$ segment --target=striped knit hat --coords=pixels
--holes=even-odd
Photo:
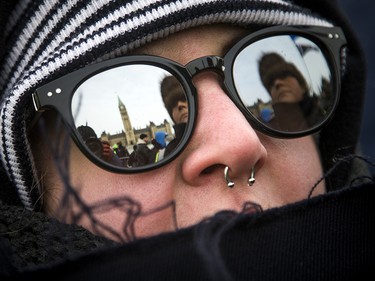
[[[35,88],[53,79],[93,62],[123,55],[130,50],[173,33],[195,26],[216,23],[227,23],[245,26],[250,24],[273,25],[307,25],[330,26],[332,24],[305,8],[302,8],[284,0],[246,0],[242,1],[232,0],[147,0],[131,1],[109,0],[22,0],[12,8],[2,34],[2,42],[4,46],[0,68],[1,115],[0,130],[0,153],[2,163],[22,202],[27,209],[35,209],[36,200],[39,196],[32,157],[27,137],[26,126],[28,114],[32,109],[31,94]]]

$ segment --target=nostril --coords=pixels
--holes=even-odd
[[[214,165],[208,167],[202,171],[202,174],[209,174],[211,173],[215,170],[222,167],[222,165],[218,164]]]

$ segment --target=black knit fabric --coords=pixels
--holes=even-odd
[[[363,185],[338,192],[325,195],[277,209],[273,209],[251,216],[235,216],[231,213],[222,213],[211,219],[196,226],[173,233],[163,234],[153,238],[140,240],[121,246],[98,250],[82,256],[82,251],[94,250],[105,243],[96,241],[89,235],[78,229],[76,238],[81,235],[82,243],[71,242],[67,245],[55,243],[31,248],[37,255],[46,255],[45,260],[35,260],[34,264],[16,276],[23,280],[34,278],[51,278],[55,280],[242,280],[370,280],[374,278],[373,266],[375,262],[375,208],[373,202],[375,191],[375,185]],[[51,228],[51,221],[41,220],[38,215],[32,221],[44,228],[49,228],[50,235],[60,236],[61,227]],[[61,262],[61,254],[68,250],[75,250],[78,255]],[[48,259],[56,262],[45,265]],[[48,238],[41,235],[41,240]],[[19,243],[25,245],[20,238]]]
[[[106,246],[115,245],[113,241],[108,240],[101,237],[95,236],[83,228],[75,225],[62,224],[42,213],[35,212],[31,212],[19,207],[0,204],[0,233],[10,241],[16,254],[13,264],[18,268],[24,268],[30,266],[58,261],[71,255],[81,254],[94,249]]]

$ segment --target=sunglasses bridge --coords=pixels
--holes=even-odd
[[[224,71],[225,69],[224,62],[223,58],[222,58],[218,56],[205,56],[196,59],[188,63],[185,67],[191,76],[192,77],[193,77],[198,73],[205,70],[212,70],[223,76]]]

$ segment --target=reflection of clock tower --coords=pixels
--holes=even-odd
[[[136,144],[136,141],[133,129],[125,106],[118,96],[118,105],[124,128],[125,132],[126,140],[126,145]]]

